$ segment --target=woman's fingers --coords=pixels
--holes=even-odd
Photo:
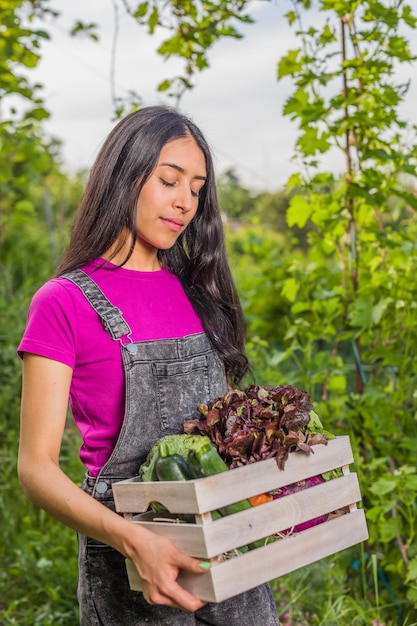
[[[210,567],[210,563],[188,556],[180,551],[166,538],[154,535],[153,546],[150,541],[148,546],[153,555],[141,553],[135,564],[142,581],[142,591],[147,602],[151,604],[162,604],[189,611],[195,611],[202,607],[205,603],[183,588],[177,581],[180,571],[184,570],[194,574],[203,574]]]

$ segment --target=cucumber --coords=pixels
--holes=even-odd
[[[159,481],[183,481],[192,479],[193,477],[187,464],[183,457],[179,454],[174,454],[169,456],[159,457],[156,462],[155,467],[156,474]]]
[[[229,470],[217,451],[211,444],[197,450],[190,452],[188,459],[188,465],[194,478],[206,477],[224,472]],[[248,509],[253,507],[248,500],[243,500],[221,508],[219,512],[222,517]]]
[[[216,450],[211,444],[207,444],[198,449],[190,451],[188,458],[188,464],[192,473],[195,478],[206,477],[223,472],[228,471],[228,468]]]

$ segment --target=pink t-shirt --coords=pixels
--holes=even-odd
[[[73,416],[83,440],[79,457],[92,475],[96,475],[109,457],[115,445],[124,415],[124,376],[119,341],[113,340],[104,330],[100,319],[79,288],[67,279],[56,278],[49,281],[36,292],[30,305],[26,329],[18,348],[18,355],[29,352],[64,363],[73,369],[69,400]],[[203,328],[177,277],[165,269],[154,272],[142,272],[120,268],[111,270],[97,267],[103,262],[99,260],[83,268],[95,281],[112,304],[120,309],[131,330],[132,341],[158,340],[168,338],[177,338],[202,332]],[[106,263],[108,268],[116,268],[110,263]]]

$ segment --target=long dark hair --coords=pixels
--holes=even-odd
[[[169,142],[188,135],[193,137],[205,156],[207,181],[200,193],[197,214],[172,248],[157,252],[162,264],[179,278],[213,345],[223,358],[230,382],[238,384],[248,370],[248,362],[245,353],[245,328],[242,310],[227,259],[221,215],[218,205],[212,156],[206,140],[196,125],[181,113],[168,107],[155,106],[144,108],[130,114],[117,124],[106,140],[93,166],[82,198],[76,213],[69,247],[57,271],[57,275],[76,269],[100,257],[119,241],[119,245],[113,254],[118,254],[130,236],[130,251],[121,265],[125,264],[132,253],[136,239],[136,208],[141,189],[156,167],[162,147]]]

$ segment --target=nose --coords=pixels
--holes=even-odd
[[[174,205],[175,203],[175,208],[179,209],[184,212],[188,212],[193,209],[194,204],[193,200],[195,199],[190,188],[186,183],[177,187],[178,192],[175,198]]]

